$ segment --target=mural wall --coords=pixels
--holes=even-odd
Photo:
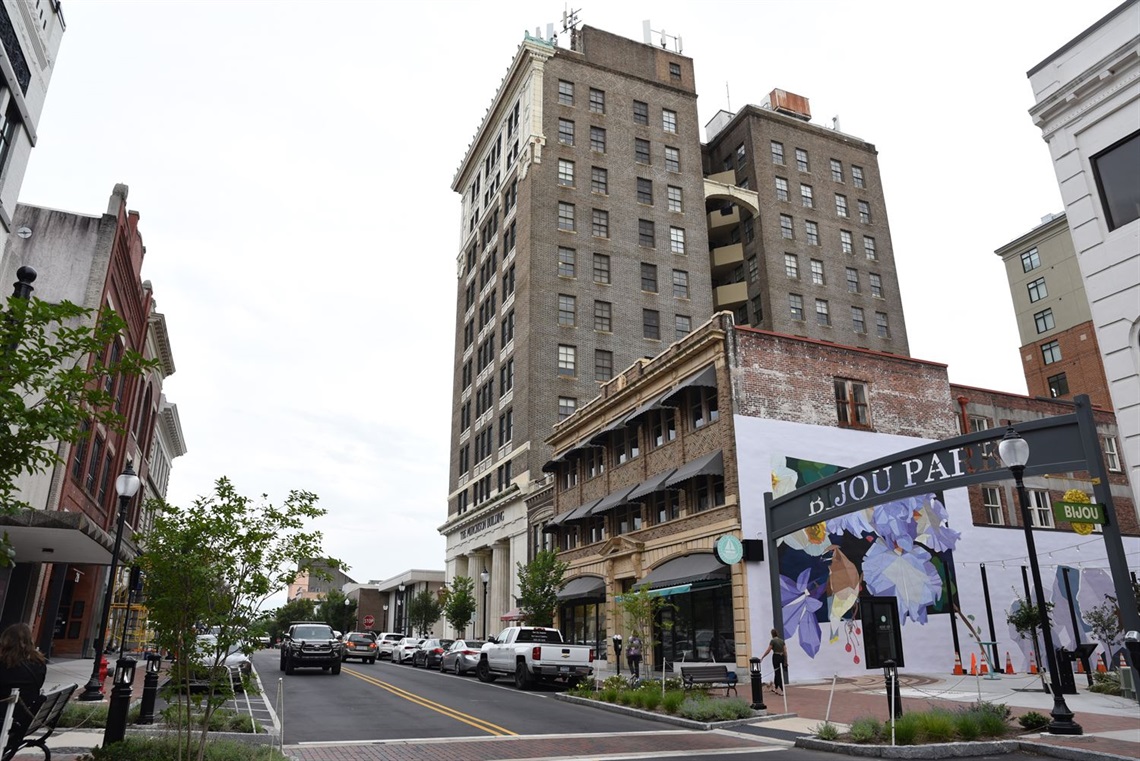
[[[1040,646],[1021,639],[1007,621],[1008,612],[1026,595],[1022,569],[1029,562],[1021,528],[973,526],[966,489],[954,489],[889,502],[812,526],[779,540],[777,554],[780,577],[780,615],[773,617],[768,562],[747,564],[754,653],[764,652],[770,627],[782,628],[788,647],[792,680],[865,674],[858,597],[862,593],[898,598],[907,672],[951,674],[955,664],[955,632],[962,661],[968,670],[971,657],[984,658],[979,642],[997,641],[999,667],[1004,668],[1007,656],[1016,673],[1027,673],[1032,652],[1041,665]],[[745,538],[767,539],[763,492],[783,495],[846,467],[922,445],[927,440],[737,416],[736,425],[741,487],[742,525]],[[1053,602],[1054,641],[1059,647],[1094,641],[1089,616],[1113,592],[1102,542],[1097,535],[1083,536],[1067,531],[1038,530],[1034,533],[1048,598]],[[1140,540],[1125,538],[1130,565],[1140,560]],[[1005,496],[1012,500],[1012,480]],[[1074,638],[1074,615],[1080,638]]]

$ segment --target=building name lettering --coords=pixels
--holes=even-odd
[[[465,528],[461,529],[460,534],[461,539],[465,539],[478,533],[484,530],[495,526],[503,522],[505,514],[501,511],[492,515]]]
[[[939,453],[934,453],[927,458],[915,458],[902,461],[839,481],[830,487],[831,504],[827,504],[820,494],[809,502],[809,515],[814,516],[829,510],[843,508],[850,502],[861,502],[872,496],[883,496],[902,489],[907,489],[920,485],[936,484],[947,479],[960,477],[966,474],[966,448],[959,447]],[[896,486],[891,485],[895,478],[899,479]]]

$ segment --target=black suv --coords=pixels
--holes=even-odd
[[[322,622],[297,622],[290,625],[283,638],[280,648],[280,669],[287,674],[293,674],[295,669],[301,667],[319,667],[335,675],[341,673],[342,643],[336,636],[331,626]]]

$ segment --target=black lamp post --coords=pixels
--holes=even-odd
[[[483,608],[482,623],[482,637],[484,641],[487,639],[487,620],[488,616],[487,601],[488,586],[490,575],[485,567],[480,574],[483,587],[482,608]]]
[[[111,558],[110,569],[104,597],[99,634],[95,642],[94,662],[91,676],[83,691],[79,696],[78,700],[93,701],[102,699],[101,688],[100,667],[104,650],[116,576],[118,569],[119,556],[128,505],[140,486],[140,480],[133,470],[132,462],[128,460],[123,473],[116,479],[115,486],[119,501],[119,507],[114,545]],[[133,666],[129,674],[133,678]]]
[[[397,630],[405,637],[407,633],[404,625],[403,612],[403,598],[406,587],[402,583],[398,585],[398,590],[399,594],[396,601],[397,607],[396,614]]]
[[[1023,481],[1023,475],[1030,453],[1028,444],[1011,425],[998,445],[1000,459],[1009,469],[1014,477],[1019,500],[1022,523],[1025,535],[1031,573],[1042,632],[1047,665],[1054,702],[1051,714],[1052,720],[1047,726],[1047,731],[1052,734],[1077,735],[1083,734],[1083,728],[1073,720],[1074,715],[1067,705],[1062,694],[1057,657],[1054,649],[1048,612],[1045,601],[1043,587],[1031,524],[1027,493]]]

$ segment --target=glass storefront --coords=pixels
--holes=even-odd
[[[725,581],[668,597],[670,603],[658,612],[655,623],[655,664],[661,664],[662,658],[670,664],[684,662],[713,662],[734,663],[736,659],[735,634],[733,618],[731,582]]]
[[[595,660],[604,660],[607,656],[607,639],[606,616],[604,599],[590,601],[575,601],[564,604],[560,607],[560,621],[563,637],[569,642],[589,645],[594,648]]]

